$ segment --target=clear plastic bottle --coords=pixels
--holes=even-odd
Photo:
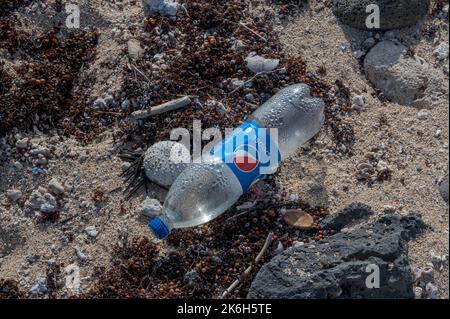
[[[150,221],[149,226],[158,238],[162,239],[168,236],[172,229],[198,226],[214,219],[230,208],[249,187],[268,172],[274,172],[279,162],[294,153],[296,149],[317,134],[324,122],[324,103],[321,99],[312,97],[308,86],[304,84],[295,84],[281,90],[252,114],[233,134],[212,148],[209,158],[202,158],[202,163],[192,164],[180,174],[173,184],[166,198],[161,216]]]

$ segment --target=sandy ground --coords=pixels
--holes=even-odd
[[[402,214],[414,212],[422,215],[426,223],[433,227],[430,231],[410,245],[410,261],[414,267],[425,267],[431,260],[431,252],[443,255],[449,253],[449,226],[448,207],[439,194],[437,183],[447,173],[449,132],[448,127],[448,105],[440,105],[430,110],[427,121],[418,120],[417,109],[386,102],[380,102],[361,70],[358,60],[353,57],[351,48],[342,49],[343,44],[357,46],[368,37],[367,32],[354,30],[339,24],[329,9],[324,8],[321,1],[311,1],[310,10],[293,17],[278,27],[284,48],[289,55],[300,55],[312,71],[323,65],[327,71],[325,78],[330,84],[339,79],[356,95],[364,95],[367,101],[361,111],[351,112],[345,120],[354,128],[356,140],[353,157],[335,156],[326,133],[320,133],[313,145],[302,148],[295,156],[284,163],[278,178],[280,185],[291,194],[297,194],[317,205],[328,206],[332,209],[339,209],[352,202],[358,201],[371,205],[378,214],[382,214],[386,205],[393,206]],[[52,149],[49,168],[45,175],[32,175],[30,165],[18,170],[12,161],[0,164],[0,239],[11,242],[7,255],[0,258],[0,277],[17,279],[23,289],[29,290],[39,278],[43,278],[48,265],[56,262],[66,265],[76,264],[81,269],[82,291],[86,291],[109,266],[112,247],[138,235],[151,235],[135,210],[140,197],[124,203],[121,188],[123,179],[119,177],[123,163],[115,156],[112,132],[108,131],[90,145],[84,146],[71,139],[45,136],[35,141]],[[113,37],[111,26],[140,23],[140,6],[139,1],[118,21],[116,8],[106,6],[102,0],[102,16],[112,24],[104,29],[97,50],[101,53],[82,75],[96,78],[98,83],[86,93],[94,98],[101,92],[114,91],[121,83],[121,69],[126,61],[120,53],[126,43]],[[36,226],[35,216],[25,216],[17,205],[11,205],[6,197],[7,189],[20,189],[26,197],[39,186],[46,186],[52,177],[67,185],[66,195],[59,200],[64,209],[57,224]],[[371,186],[357,181],[356,176],[357,166],[365,161],[369,152],[383,152],[382,158],[393,170],[391,181],[378,182]],[[422,38],[416,47],[416,53],[428,61],[435,62],[432,53],[434,45]],[[448,267],[434,275],[442,297],[448,298]],[[99,233],[96,238],[89,237],[84,230],[89,226],[95,226]],[[92,198],[98,188],[106,197],[104,201],[96,202]],[[88,257],[87,262],[81,262],[76,253],[76,247]],[[61,291],[60,297],[70,296],[71,291]],[[440,36],[448,41],[448,28]],[[163,193],[157,192],[154,196],[164,200]],[[442,72],[442,67],[436,64],[436,72]],[[99,5],[100,1],[92,1],[92,5]],[[436,130],[441,130],[441,134],[436,137]]]

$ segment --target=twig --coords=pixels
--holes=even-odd
[[[221,296],[222,299],[226,297],[228,295],[241,283],[249,276],[253,269],[253,267],[257,265],[260,261],[271,244],[273,240],[273,234],[274,233],[270,232],[267,237],[265,243],[263,247],[255,259],[252,265],[249,266],[240,277],[236,280],[225,290]]]
[[[265,37],[262,36],[252,29],[248,27],[248,26],[241,22],[239,22],[238,25],[250,32],[252,33],[260,39],[265,42],[269,42],[268,41]]]
[[[129,65],[128,66],[130,70],[133,70],[140,74],[140,75],[146,79],[146,81],[150,83],[150,79],[140,70],[132,63],[131,62],[127,64]]]
[[[148,118],[148,117],[156,115],[175,110],[188,106],[192,102],[190,96],[184,96],[184,97],[176,99],[160,105],[152,107],[148,110],[140,110],[136,111],[131,114],[131,119],[135,120],[140,120]]]
[[[281,68],[270,71],[264,71],[256,73],[253,77],[246,81],[238,87],[229,93],[228,95],[232,95],[253,81],[258,77],[264,75],[266,75],[278,72],[283,70],[286,68]]]

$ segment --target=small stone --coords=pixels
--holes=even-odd
[[[49,193],[45,193],[43,197],[44,202],[42,203],[40,207],[40,211],[44,213],[53,213],[57,211],[57,202],[55,198]]]
[[[292,209],[285,212],[283,217],[286,223],[298,229],[306,230],[313,229],[314,227],[314,221],[313,217],[309,214],[299,209]]]
[[[434,49],[433,55],[439,60],[444,60],[448,58],[449,54],[449,45],[447,42],[442,42],[435,51]]]
[[[395,206],[385,205],[383,209],[384,213],[389,214],[395,213],[396,212],[396,208]]]
[[[362,44],[362,48],[366,50],[366,51],[371,49],[376,43],[376,39],[372,37],[370,37],[366,39]]]
[[[420,120],[427,120],[428,118],[428,112],[426,110],[423,110],[419,111],[417,115]]]
[[[45,157],[41,156],[37,159],[36,164],[39,165],[46,165],[48,164],[48,160]]]
[[[25,138],[18,140],[15,145],[16,147],[20,149],[24,149],[28,148],[29,143],[29,139],[28,138]]]
[[[36,283],[30,290],[30,294],[33,295],[40,295],[45,294],[48,290],[47,286],[46,285],[46,280],[43,278],[39,278]]]
[[[434,282],[434,270],[432,267],[428,266],[427,265],[424,269],[423,267],[419,280],[422,286],[425,286],[427,283]]]
[[[7,191],[7,195],[10,201],[14,203],[18,201],[22,196],[22,192],[19,190],[12,189]]]
[[[274,251],[274,254],[277,255],[283,252],[285,249],[282,243],[280,242],[279,241],[277,247]]]
[[[152,218],[156,217],[158,213],[160,213],[162,209],[162,206],[160,202],[156,199],[151,198],[147,198],[139,205],[138,210],[141,215]]]
[[[115,105],[115,101],[113,96],[111,95],[106,95],[103,100],[105,104],[107,107],[111,107]]]
[[[427,298],[430,299],[439,299],[439,291],[437,287],[433,284],[430,281],[428,284],[427,282],[425,289],[427,294]]]
[[[59,195],[63,195],[65,194],[65,190],[63,185],[58,181],[54,178],[49,182],[48,186],[49,190],[54,193]]]
[[[14,169],[21,170],[23,169],[23,166],[19,161],[15,161],[17,162],[14,162],[13,166],[16,168]]]
[[[365,102],[365,100],[364,96],[358,95],[353,98],[353,104],[361,107],[364,106]]]
[[[95,238],[98,236],[98,232],[95,227],[96,226],[89,226],[87,227],[86,227],[85,231],[90,237]]]
[[[96,110],[102,110],[106,108],[106,104],[104,100],[104,99],[99,97],[99,98],[96,99],[93,103],[93,109]]]
[[[86,262],[88,259],[88,257],[81,251],[79,247],[75,247],[75,251],[77,256],[80,260],[82,262]]]
[[[247,101],[251,103],[254,103],[256,101],[254,96],[252,95],[254,94],[249,93],[245,95],[246,102]]]
[[[414,298],[417,299],[422,299],[423,297],[423,289],[420,287],[415,287],[414,290]]]
[[[449,75],[449,64],[448,63],[444,65],[443,68],[443,72],[447,75]]]
[[[183,282],[188,285],[192,286],[196,285],[199,281],[200,280],[200,276],[197,270],[194,269],[189,271],[184,275],[183,280]]]
[[[155,16],[159,14],[160,15],[170,17],[174,17],[177,15],[178,7],[179,6],[177,2],[170,0],[143,0],[142,3],[143,1],[144,12],[145,16]]]
[[[277,59],[267,59],[254,53],[250,53],[246,59],[247,66],[250,71],[256,74],[256,73],[265,72],[269,72],[277,68],[279,64],[280,61]]]
[[[130,107],[131,103],[130,100],[127,99],[123,101],[121,105],[122,110],[124,111],[128,111]]]

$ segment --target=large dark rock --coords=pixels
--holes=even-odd
[[[388,215],[371,224],[367,225],[348,233],[339,233],[313,245],[294,247],[277,256],[261,268],[250,288],[247,298],[386,298],[413,298],[413,278],[407,258],[407,242],[423,231],[426,227],[419,217],[413,216],[401,217],[397,215]],[[366,272],[368,264],[374,264],[378,266],[380,271],[380,287],[371,289],[366,286],[366,279],[372,273]]]
[[[366,29],[366,19],[371,14],[366,12],[367,5],[375,4],[379,6],[380,10],[380,30],[385,30],[396,29],[410,26],[415,24],[427,14],[430,4],[430,0],[352,0],[333,0],[333,12],[343,23],[361,29]]]

